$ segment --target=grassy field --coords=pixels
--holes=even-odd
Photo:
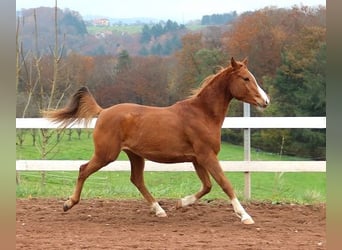
[[[135,34],[141,33],[143,28],[144,24],[124,25],[120,25],[116,24],[118,25],[104,26],[87,26],[87,29],[90,34],[94,35],[103,32],[111,31],[112,33],[123,34],[123,33],[132,35]],[[192,31],[196,31],[202,29],[207,26],[199,25],[186,25],[186,28]]]
[[[252,199],[261,201],[307,203],[326,202],[326,173],[252,173]],[[42,183],[41,172],[20,172],[20,183],[17,187],[16,192],[17,197],[23,198],[32,197],[56,197],[63,198],[67,197],[72,193],[78,172],[45,172],[45,183]],[[81,198],[142,198],[140,194],[129,180],[129,172],[104,172],[100,171],[91,176],[85,184]],[[200,182],[194,172],[145,172],[146,183],[153,195],[159,198],[179,198],[196,192],[200,187]],[[91,157],[93,150],[92,137],[84,129],[79,140],[77,134],[74,130],[71,139],[65,134],[53,153],[49,155],[47,159],[70,159],[87,160]],[[17,159],[40,159],[39,147],[32,145],[32,138],[29,132],[26,132],[23,146],[17,145]],[[232,161],[243,160],[243,147],[224,143],[223,142],[219,156],[220,160],[228,160]],[[252,150],[251,160],[305,160],[305,159],[283,156]],[[239,197],[243,200],[244,173],[227,172],[226,174],[232,182]],[[214,186],[211,192],[204,199],[225,199],[226,197],[217,184],[213,182]],[[127,156],[123,152],[118,159],[126,160]],[[35,143],[39,145],[39,140]]]
[[[87,26],[88,33],[93,34],[93,35],[99,33],[103,32],[110,31],[114,33],[118,33],[120,34],[124,33],[133,34],[137,34],[142,32],[143,25],[114,25],[110,26]]]

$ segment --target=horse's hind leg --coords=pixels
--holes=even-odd
[[[159,217],[166,217],[167,215],[165,211],[163,209],[150,193],[146,187],[144,181],[144,165],[145,163],[143,158],[137,155],[130,151],[126,150],[125,151],[128,156],[131,163],[131,176],[130,180],[137,188],[143,196],[151,206],[151,210]]]
[[[197,174],[202,183],[202,186],[200,190],[195,194],[187,196],[179,200],[176,205],[177,208],[184,207],[190,205],[194,203],[198,200],[205,195],[210,192],[212,186],[209,175],[208,171],[205,168],[198,164],[194,162],[193,164],[195,168]]]
[[[81,165],[79,169],[79,175],[77,180],[75,189],[73,195],[65,202],[63,206],[63,210],[66,211],[70,209],[79,202],[84,182],[89,176],[97,171],[101,168],[108,164],[110,162],[116,159],[117,156],[113,157],[111,160],[105,159],[101,157],[97,157],[96,154],[90,161],[85,164]]]

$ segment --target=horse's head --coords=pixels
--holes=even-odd
[[[231,78],[232,76],[232,81],[230,85],[229,89],[234,98],[251,104],[257,107],[264,108],[268,106],[270,102],[268,95],[264,91],[258,84],[255,78],[252,73],[248,70],[247,65],[247,58],[240,62],[236,61],[232,57],[231,61],[232,73]]]

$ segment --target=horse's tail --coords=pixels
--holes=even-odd
[[[89,91],[87,87],[82,87],[74,94],[65,107],[60,109],[43,111],[43,116],[56,123],[61,123],[60,127],[64,128],[75,122],[79,122],[84,121],[87,126],[92,118],[99,114],[103,109],[98,104],[92,95]]]

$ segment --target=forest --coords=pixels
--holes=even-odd
[[[217,15],[203,16],[201,28],[196,29],[171,21],[142,25],[141,31],[136,33],[118,32],[103,32],[99,34],[88,33],[88,26],[78,12],[67,9],[51,8],[42,8],[23,10],[17,15],[16,40],[17,77],[16,79],[17,103],[16,117],[41,117],[40,110],[62,107],[79,86],[87,85],[99,104],[105,107],[124,102],[132,102],[146,105],[167,106],[187,97],[193,89],[198,88],[205,77],[228,65],[231,57],[241,60],[248,56],[249,67],[260,84],[271,97],[271,106],[262,112],[252,108],[252,116],[326,116],[326,7],[294,6],[290,9],[274,8],[269,7],[252,12],[248,12],[237,15],[235,11],[217,19]],[[297,129],[252,130],[252,146],[264,151],[304,157],[316,160],[325,159],[325,130]],[[222,140],[237,144],[243,144],[243,130],[226,130],[222,131]],[[233,101],[226,116],[242,116],[242,103]]]

